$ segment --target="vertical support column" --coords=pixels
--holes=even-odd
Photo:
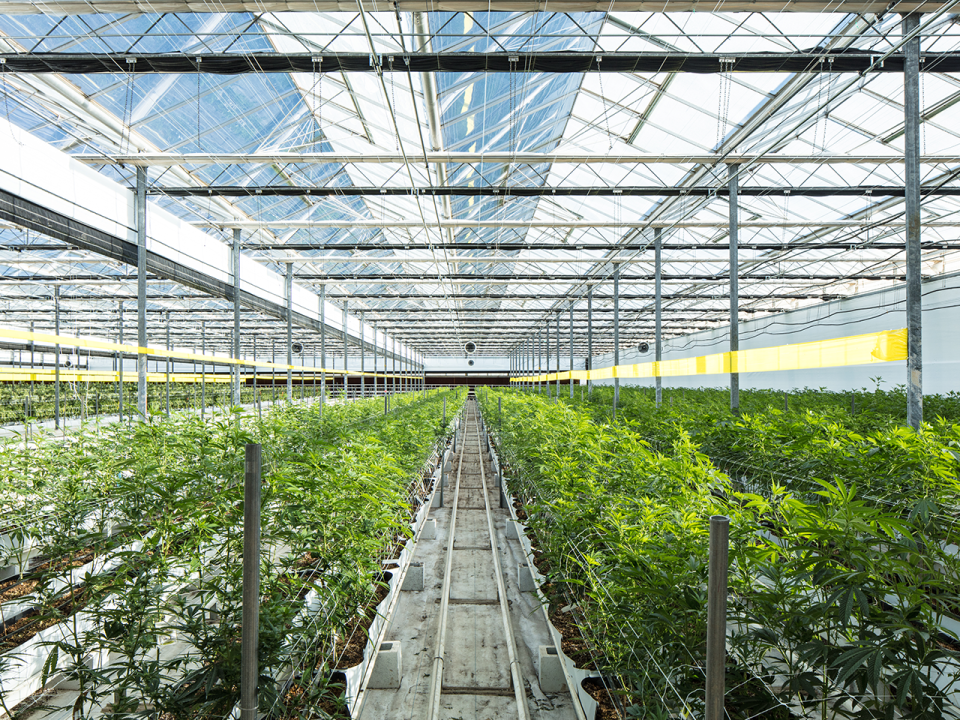
[[[286,340],[287,350],[286,354],[287,374],[287,403],[292,402],[293,398],[292,366],[292,316],[293,302],[292,298],[293,280],[293,264],[288,262],[286,268],[285,287],[285,291],[287,307],[286,316]]]
[[[556,396],[559,400],[560,394],[560,360],[561,356],[560,351],[560,341],[561,337],[560,328],[560,312],[558,312],[556,318],[556,344],[557,366],[556,391]]]
[[[543,372],[542,337],[542,329],[538,330],[536,346],[537,368],[536,376],[537,375],[536,389],[538,394],[542,391],[541,384],[541,376]]]
[[[55,356],[54,360],[55,368],[55,428],[59,430],[60,426],[60,360],[61,346],[59,340],[55,345]],[[55,335],[60,336],[60,286],[55,284],[54,289],[55,332]]]
[[[574,356],[574,301],[571,300],[569,304],[569,368],[571,375],[569,383],[569,396],[572,400],[574,396],[574,386],[572,372],[573,372]]]
[[[726,619],[729,536],[729,518],[716,515],[710,518],[708,586],[708,607],[707,630],[705,703],[705,720],[724,720]]]
[[[551,364],[550,347],[550,323],[548,318],[546,322],[546,341],[545,345],[546,355],[546,373],[549,377]],[[551,397],[551,390],[549,378],[548,376],[545,380],[545,386],[547,397]]]
[[[138,245],[137,262],[137,340],[138,344],[137,361],[138,382],[137,387],[137,411],[142,421],[146,419],[147,413],[147,355],[141,350],[147,346],[146,322],[146,168],[138,166],[136,170],[136,196],[135,209]]]
[[[233,232],[232,255],[232,271],[234,296],[233,309],[233,356],[235,360],[240,360],[240,228],[235,228]],[[240,364],[233,366],[233,405],[237,406],[241,405],[240,372]]]
[[[662,407],[662,379],[660,375],[660,364],[662,360],[662,258],[661,254],[662,248],[662,228],[654,228],[655,262],[655,379],[655,392],[656,408]]]
[[[118,410],[120,422],[124,416],[123,399],[124,401],[123,374],[123,365],[124,359],[122,351],[118,351],[117,355],[118,369]],[[118,344],[122,345],[124,342],[124,325],[123,302],[119,300],[118,305]]]
[[[365,397],[365,336],[364,313],[362,310],[359,315],[360,327],[360,343],[361,365],[360,369],[361,373],[360,380],[361,397]]]
[[[325,368],[327,363],[325,339],[325,292],[326,284],[321,286],[319,305],[320,329],[321,336],[320,340],[321,346],[321,387],[319,408],[318,412],[322,416],[326,395],[326,377]]]
[[[344,300],[342,320],[343,336],[344,373],[343,377],[344,385],[343,393],[344,398],[347,398],[348,382],[348,301]]]
[[[614,270],[613,293],[614,315],[614,365],[615,367],[613,409],[613,418],[615,421],[619,400],[619,392],[620,386],[619,377],[617,377],[618,370],[616,368],[620,363],[619,326],[619,276],[620,270],[619,263],[614,263]]]
[[[919,127],[920,119],[919,96],[919,66],[920,40],[918,35],[906,42],[904,47],[905,173],[906,245],[906,308],[908,335],[907,380],[907,424],[918,430],[923,419],[922,364],[922,281],[919,151]],[[902,16],[902,33],[905,37],[919,26],[920,15],[916,13]]]
[[[593,284],[588,288],[588,315],[587,360],[585,364],[588,371],[592,371],[593,343]],[[587,383],[587,391],[588,397],[592,396],[593,385],[592,380],[588,376]]]
[[[201,323],[201,354],[203,358],[201,365],[201,418],[205,416],[206,399],[205,401],[205,384],[206,364],[205,360],[206,352],[206,322],[204,319]]]
[[[241,681],[241,707],[240,720],[258,720],[258,654],[260,583],[260,523],[261,489],[261,445],[248,443],[245,448],[243,562],[242,589]]]
[[[739,302],[738,291],[738,236],[739,232],[738,219],[738,166],[733,164],[728,166],[729,212],[730,318],[730,410],[735,414],[739,414],[739,376],[737,364],[737,355],[739,348],[738,306]]]
[[[378,387],[377,376],[378,359],[377,344],[377,323],[374,323],[373,328],[373,374],[374,372],[373,381],[373,395],[376,396]]]
[[[166,416],[169,417],[170,413],[170,393],[171,371],[171,360],[168,353],[165,367],[166,371],[165,396],[165,404]],[[168,309],[165,314],[166,334],[166,348],[168,352],[171,350],[170,323],[170,312]]]

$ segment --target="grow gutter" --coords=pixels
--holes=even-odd
[[[586,674],[576,684],[568,663],[572,665],[573,661],[564,654],[562,648],[562,637],[551,621],[549,615],[549,602],[541,589],[542,576],[535,566],[531,543],[525,533],[525,525],[519,522],[513,503],[515,498],[507,492],[500,461],[496,449],[499,439],[492,431],[492,427],[484,424],[490,437],[497,437],[497,442],[490,442],[489,450],[495,469],[500,479],[500,489],[506,501],[507,508],[512,520],[518,527],[517,539],[535,581],[535,589],[539,600],[539,604],[549,633],[554,643],[558,655],[561,659],[560,665],[572,702],[578,720],[587,720],[587,714],[583,707],[584,695],[592,702],[596,702],[582,688],[581,681],[595,674],[587,671],[579,671]],[[523,532],[518,531],[523,527]]]

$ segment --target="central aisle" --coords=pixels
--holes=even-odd
[[[402,673],[399,690],[368,690],[361,716],[364,720],[391,718],[415,720],[491,720],[528,717],[555,720],[576,720],[569,692],[544,694],[539,687],[534,659],[538,656],[539,646],[552,644],[535,593],[520,593],[516,574],[522,553],[518,540],[507,540],[504,527],[510,518],[508,511],[500,508],[499,492],[479,422],[477,404],[471,394],[466,403],[460,437],[444,493],[444,506],[430,511],[438,524],[436,539],[418,541],[413,559],[424,567],[424,590],[415,592],[403,591],[385,640],[401,645]],[[446,619],[441,663],[435,663],[440,628],[445,613]],[[514,677],[520,677],[526,715],[517,706]],[[442,665],[442,687],[434,688],[434,668]],[[499,561],[505,598],[500,598],[495,561]],[[444,603],[444,574],[450,568],[447,599]],[[455,502],[457,510],[452,545],[450,533]],[[511,671],[510,654],[517,658],[515,671]],[[509,634],[503,618],[511,624]],[[500,601],[506,600],[506,615]],[[439,704],[430,700],[439,694]]]

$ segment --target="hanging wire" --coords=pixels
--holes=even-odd
[[[725,136],[728,123],[731,90],[732,88],[732,69],[730,72],[720,72],[720,83],[718,103],[717,136],[715,147],[719,150]]]
[[[200,65],[202,58],[196,57],[197,69],[196,77],[197,81],[196,102],[196,112],[197,134],[196,142],[198,151],[202,151],[201,140],[201,121],[200,117],[201,91]]]
[[[322,57],[313,57],[313,86],[317,129],[314,137],[313,148],[315,152],[318,150],[317,145],[319,144],[319,151],[322,151],[323,126],[322,121],[322,109],[323,105],[322,92]]]
[[[5,117],[9,127],[11,136],[13,140],[17,145],[22,147],[23,143],[17,138],[13,130],[13,124],[10,117],[9,100],[9,94],[11,86],[7,82],[7,67],[5,58],[0,58],[0,81],[2,81],[2,89],[3,93]]]
[[[136,58],[127,58],[128,70],[126,74],[126,78],[124,94],[124,106],[121,129],[120,150],[121,154],[128,154],[130,149],[132,128],[131,126],[133,110],[132,91],[132,86],[134,74],[131,67],[131,61],[135,62]]]

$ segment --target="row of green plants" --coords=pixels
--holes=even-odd
[[[826,404],[818,409],[785,412],[777,407],[731,415],[728,396],[717,398],[717,390],[686,391],[679,400],[656,407],[655,399],[646,388],[621,388],[617,420],[632,427],[655,446],[670,442],[678,427],[689,433],[700,449],[738,481],[740,489],[763,489],[773,479],[797,493],[818,491],[820,481],[857,485],[860,495],[887,506],[900,507],[904,513],[921,500],[932,501],[947,514],[960,507],[960,423],[934,415],[918,432],[904,426],[900,415],[877,409],[851,416],[844,407]],[[612,388],[595,388],[590,399],[595,417],[605,416],[612,399]]]
[[[55,388],[53,383],[5,382],[0,384],[0,425],[55,419]],[[89,418],[120,415],[120,397],[117,383],[95,383],[63,381],[60,392],[60,418]],[[169,406],[171,410],[210,408],[229,409],[232,402],[232,392],[228,383],[197,383],[171,383],[169,387]],[[241,385],[241,404],[247,405],[283,402],[286,398],[285,378],[279,375],[275,384]],[[168,389],[164,383],[151,383],[148,387],[148,412],[155,415],[166,414]],[[322,389],[309,379],[302,383],[295,381],[293,393],[295,399],[319,397]],[[123,404],[124,416],[136,417],[136,386],[128,383],[124,386]],[[344,393],[342,382],[328,380],[327,397],[333,399],[342,397]],[[351,385],[349,398],[360,396],[360,387]],[[369,381],[365,388],[367,396],[372,394],[373,383]],[[383,393],[383,379],[378,381],[379,392]]]
[[[260,634],[261,710],[273,717],[325,716],[319,708],[343,714],[333,673],[351,635],[364,632],[357,623],[381,587],[383,559],[394,556],[409,534],[409,520],[428,490],[421,469],[446,436],[443,402],[450,421],[464,400],[452,391],[395,396],[388,414],[381,398],[325,406],[281,404],[247,416],[231,411],[203,419],[189,413],[149,422],[104,426],[99,433],[78,433],[60,441],[5,445],[0,470],[3,532],[16,553],[31,547],[40,554],[28,571],[0,585],[4,592],[20,583],[33,600],[28,629],[6,621],[0,641],[0,678],[19,663],[31,630],[60,621],[67,630],[66,637],[45,646],[46,674],[62,673],[81,689],[73,717],[91,717],[102,709],[116,717],[223,718],[239,700],[244,445],[260,442],[263,456]],[[109,561],[108,572],[90,573],[64,591],[64,573],[91,558]],[[90,657],[109,657],[109,663],[90,663]]]
[[[503,404],[502,424],[490,423],[505,461],[507,485],[521,503],[552,604],[576,618],[593,668],[613,686],[623,717],[698,717],[703,711],[709,517],[719,513],[730,518],[730,581],[726,710],[731,718],[955,718],[960,656],[954,619],[960,616],[958,532],[930,497],[913,497],[906,512],[864,500],[856,483],[838,477],[816,481],[817,491],[799,494],[773,481],[760,492],[743,492],[701,449],[696,438],[679,423],[663,424],[652,444],[642,422],[613,422],[592,407],[523,392],[507,391],[480,395],[486,416],[497,419],[497,401]]]

